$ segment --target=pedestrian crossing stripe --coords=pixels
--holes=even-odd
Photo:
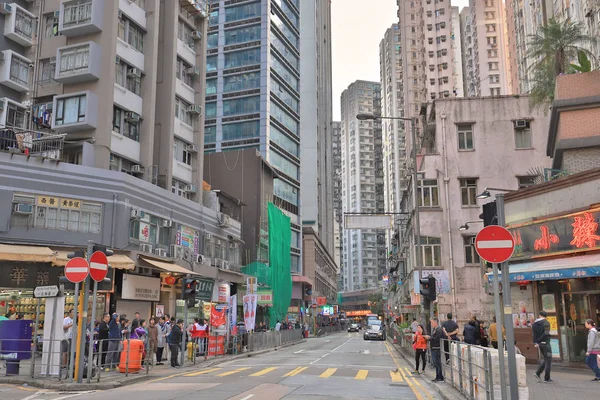
[[[213,372],[221,370],[221,368],[211,368],[213,369],[202,370],[197,372],[185,374],[184,376],[188,377],[192,377],[210,373]]]
[[[225,372],[217,375],[215,376],[222,377],[232,375],[243,371],[246,370],[250,369],[250,367],[242,367],[244,368],[239,368],[234,370]]]
[[[264,375],[277,369],[279,368],[277,367],[268,367],[270,368],[266,368],[256,373],[250,375],[248,376],[255,377],[256,377]]]
[[[366,379],[368,375],[369,371],[367,370],[359,370],[355,377],[355,379],[362,380]]]
[[[337,368],[329,368],[319,376],[322,378],[328,378],[334,374],[337,370]]]
[[[308,368],[309,367],[298,367],[282,376],[285,377],[289,377],[298,375],[300,373]]]

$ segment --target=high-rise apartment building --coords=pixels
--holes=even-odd
[[[341,126],[341,122],[335,120],[332,124],[332,149],[333,169],[332,173],[333,181],[333,206],[335,222],[334,227],[335,243],[334,258],[340,269],[343,269],[342,258],[343,222],[342,205],[342,161]],[[338,285],[339,290],[343,290],[343,277],[340,270],[339,284]]]
[[[553,0],[552,16],[548,16],[550,8],[550,0],[546,0],[545,9],[547,19],[552,17],[561,22],[566,20],[581,23],[583,28],[583,33],[596,39],[600,37],[600,0],[581,0],[577,1],[561,0]],[[596,59],[600,55],[600,41],[596,40],[596,43],[590,46],[589,50],[597,56],[591,60],[596,68],[600,65],[600,60]],[[542,0],[536,1],[541,2]]]
[[[300,91],[301,157],[301,195],[302,225],[313,229],[328,252],[333,256],[335,245],[334,228],[335,220],[333,210],[333,178],[332,109],[332,68],[331,45],[331,1],[313,0],[301,0],[301,15],[306,17],[301,18],[300,30],[301,42],[300,52],[302,56],[300,71],[302,85]]]
[[[382,147],[381,121],[359,121],[355,116],[360,113],[381,114],[381,85],[377,82],[355,81],[341,94],[342,197],[344,213],[379,213],[384,212]],[[378,230],[345,230],[343,236],[343,286],[345,291],[351,291],[363,288],[374,288],[385,271],[386,262],[385,245],[385,232]]]
[[[463,84],[465,97],[476,97],[475,76],[475,64],[474,55],[475,53],[473,35],[474,26],[471,12],[469,7],[463,7],[459,14],[461,39],[462,60],[463,76]]]
[[[279,177],[274,183],[274,202],[291,218],[292,230],[292,272],[301,273],[300,255],[301,251],[300,182],[300,74],[300,45],[301,13],[299,0],[260,0],[240,3],[222,0],[212,0],[211,4],[209,32],[206,37],[207,47],[207,66],[204,152],[213,152],[250,148],[257,148],[265,159],[278,171]]]
[[[467,47],[467,70],[472,63],[473,71],[468,73],[467,80],[468,93],[472,96],[495,96],[511,94],[512,92],[509,68],[508,50],[506,28],[506,15],[502,0],[486,0],[482,1],[470,0],[469,12],[470,16],[464,28],[465,37],[470,34],[471,42]]]
[[[460,18],[459,7],[451,7],[451,31],[453,55],[453,61],[454,95],[456,97],[465,97],[464,85],[462,43],[462,38],[460,26]]]
[[[29,57],[33,60],[31,94],[32,128],[39,131],[50,130],[67,135],[62,157],[65,162],[124,172],[143,179],[188,199],[201,203],[202,167],[203,122],[205,45],[202,39],[206,34],[207,2],[180,0],[175,5],[168,1],[150,0],[121,1],[83,0],[64,1],[52,0],[32,9],[39,21],[38,37]],[[17,5],[14,12],[25,14]]]

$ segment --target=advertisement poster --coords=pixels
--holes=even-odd
[[[140,221],[139,224],[139,235],[138,239],[143,242],[149,242],[150,240],[150,226],[148,223]]]
[[[229,302],[230,292],[230,285],[227,283],[219,283],[218,290],[218,303],[224,304]]]
[[[256,310],[258,299],[258,295],[254,294],[244,296],[243,306],[244,318],[245,327],[247,331],[252,331],[255,327],[256,314]]]
[[[325,297],[317,297],[317,304],[318,306],[322,306],[326,305],[327,301],[327,298]]]
[[[222,326],[226,324],[226,313],[227,309],[225,308],[219,311],[214,305],[212,305],[211,310],[211,314],[210,323],[212,327],[218,327]]]
[[[121,298],[129,300],[152,301],[160,301],[160,287],[161,283],[160,278],[147,277],[143,276],[124,274],[122,280],[122,291]]]
[[[450,293],[450,282],[449,271],[445,270],[425,270],[421,272],[421,277],[426,278],[431,274],[436,280],[436,288],[437,294],[446,294]]]
[[[556,313],[555,298],[554,294],[544,294],[541,296],[542,310],[548,313]]]
[[[230,312],[229,311],[230,321],[230,328],[233,330],[237,323],[237,294],[235,295],[230,296],[229,300],[229,304],[228,304]]]
[[[257,278],[255,277],[249,277],[248,276],[246,285],[247,287],[247,293],[249,294],[253,294],[257,292]]]
[[[558,335],[558,326],[557,317],[555,316],[548,316],[547,319],[550,325],[550,335]]]
[[[179,224],[179,228],[177,232],[176,244],[193,250],[194,253],[199,253],[199,231]]]
[[[160,318],[164,316],[164,305],[156,305],[155,312],[155,317]]]
[[[225,337],[223,336],[209,336],[208,347],[208,356],[223,355],[224,353],[224,349]]]
[[[556,358],[560,359],[560,351],[559,340],[555,338],[553,338],[550,340],[550,344],[552,353],[552,358]]]

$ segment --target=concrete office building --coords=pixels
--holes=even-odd
[[[301,0],[301,19],[300,28],[302,61],[300,69],[302,85],[300,90],[301,156],[301,203],[303,227],[312,227],[329,254],[333,256],[335,248],[333,200],[334,171],[333,167],[332,120],[332,66],[331,43],[331,5],[330,1],[314,0]]]
[[[301,273],[301,264],[300,169],[300,20],[300,0],[265,0],[232,4],[227,0],[211,1],[210,25],[206,40],[208,48],[207,53],[205,140],[204,151],[208,153],[236,149],[255,148],[278,171],[281,178],[274,181],[274,203],[292,219],[292,245],[291,256],[293,273]]]
[[[508,95],[512,93],[512,85],[509,67],[508,50],[506,28],[506,15],[502,0],[489,0],[481,1],[471,0],[469,7],[470,16],[464,28],[465,36],[470,36],[471,40],[467,46],[467,69],[472,68],[467,77],[468,94],[475,97]]]
[[[358,113],[368,113],[381,114],[381,85],[377,82],[355,81],[341,94],[342,197],[343,205],[341,210],[345,213],[379,213],[384,211],[381,121],[360,121],[355,118]],[[378,230],[345,230],[343,236],[343,259],[344,291],[350,291],[365,288],[377,287],[379,279],[385,271],[386,262],[385,245],[385,232]]]

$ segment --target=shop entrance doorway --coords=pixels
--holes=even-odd
[[[573,362],[584,362],[587,349],[587,338],[588,332],[585,326],[585,319],[591,319],[598,325],[600,318],[600,292],[564,292],[562,295],[562,300],[564,320],[563,332],[565,332],[563,339],[566,343],[567,347],[568,361]]]

